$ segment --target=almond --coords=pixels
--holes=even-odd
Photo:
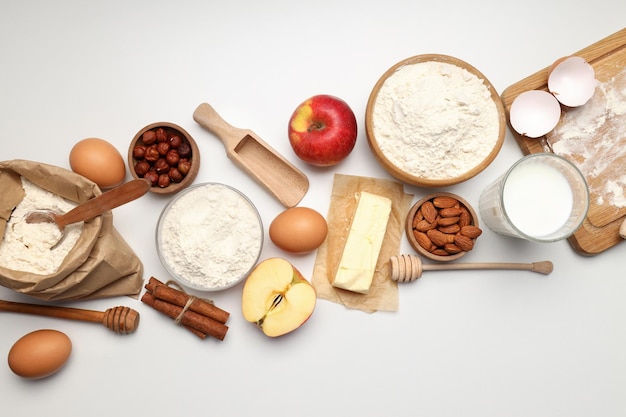
[[[415,215],[412,222],[412,227],[413,229],[417,229],[417,226],[422,219],[421,219],[417,217],[419,216]]]
[[[464,251],[470,251],[473,249],[474,243],[472,239],[460,233],[458,233],[458,234],[454,236],[454,243],[460,248]]]
[[[479,227],[471,225],[467,225],[469,226],[463,226],[460,231],[461,234],[468,237],[472,239],[474,239],[478,237],[482,234],[482,230]]]
[[[451,254],[444,249],[438,248],[435,249],[430,252],[434,255],[443,256],[448,256]]]
[[[416,220],[419,221],[423,219],[423,215],[422,214],[421,209],[418,209],[416,212],[414,219],[418,219]]]
[[[432,203],[435,207],[440,208],[446,208],[455,207],[458,203],[459,205],[459,201],[452,197],[446,196],[438,196],[440,197],[435,197],[432,201]]]
[[[430,251],[433,245],[432,241],[430,239],[427,235],[426,233],[420,232],[415,230],[414,229],[413,234],[418,244],[423,248],[428,251]]]
[[[447,253],[452,254],[456,254],[461,252],[464,251],[455,244],[451,243],[448,244],[444,245],[444,249]]]
[[[458,217],[440,217],[438,220],[438,224],[441,226],[448,226],[453,225],[458,223],[460,218]]]
[[[445,244],[454,242],[455,235],[447,234],[443,233],[435,229],[433,229],[426,232],[428,238],[430,238],[431,242],[435,245],[442,248]]]
[[[443,208],[439,210],[439,215],[442,217],[459,217],[462,212],[461,208],[457,207],[450,207],[448,208]]]
[[[425,232],[429,230],[434,229],[437,225],[437,223],[430,223],[426,220],[424,219],[420,221],[414,226],[414,229],[419,231],[421,232]]]
[[[456,223],[448,226],[439,226],[437,229],[443,233],[450,234],[454,234],[458,233],[461,229],[457,222]]]
[[[459,226],[461,226],[461,228],[465,226],[471,225],[472,221],[472,219],[471,215],[468,210],[464,207],[461,207],[461,212],[459,216]]]
[[[427,201],[422,204],[421,209],[422,214],[425,220],[426,220],[430,223],[434,222],[437,216],[437,210],[432,201]]]

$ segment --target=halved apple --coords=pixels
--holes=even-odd
[[[244,285],[242,295],[242,312],[245,319],[250,322],[256,324],[268,337],[275,337],[283,335],[296,329],[306,322],[315,308],[317,296],[313,287],[290,262],[282,258],[275,257],[266,259],[258,264],[249,275]]]

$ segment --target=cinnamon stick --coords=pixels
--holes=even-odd
[[[153,277],[151,277],[149,281],[145,286],[147,292],[142,296],[141,301],[173,319],[178,320],[180,324],[187,328],[199,337],[204,338],[208,335],[212,336],[220,340],[224,339],[228,329],[224,322],[229,318],[229,313],[221,309],[206,301],[192,297],[182,291],[172,288]]]
[[[182,291],[180,291],[161,282],[154,277],[151,277],[145,287],[149,291],[153,294],[155,298],[163,300],[178,306],[183,307],[189,302],[190,296]],[[225,323],[231,314],[210,303],[200,299],[195,298],[188,307],[188,309],[222,323]]]
[[[172,318],[178,317],[174,313],[169,311],[169,308],[159,305],[160,303],[156,303],[156,299],[154,297],[151,293],[147,292],[142,296],[141,301],[143,302],[156,310],[161,312]],[[192,327],[184,325],[183,327],[187,328],[189,330],[200,338],[205,339],[207,334],[200,331]],[[160,311],[158,307],[164,309],[168,311]],[[157,305],[155,307],[155,302]]]

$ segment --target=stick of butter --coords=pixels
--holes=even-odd
[[[358,201],[338,268],[331,285],[335,287],[360,293],[367,293],[371,285],[377,262],[384,238],[391,209],[391,199],[363,191],[357,196]]]

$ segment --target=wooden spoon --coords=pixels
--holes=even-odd
[[[247,129],[240,129],[229,125],[208,103],[201,103],[193,113],[194,120],[204,128],[216,135],[223,143],[228,157],[240,168],[254,179],[277,199],[280,203],[289,208],[295,206],[304,196],[308,190],[309,182],[307,176],[288,161],[253,132]]]
[[[546,275],[551,273],[553,269],[553,264],[549,261],[544,261],[532,263],[461,263],[439,264],[423,264],[418,256],[404,254],[399,256],[393,256],[390,258],[391,278],[393,281],[404,282],[411,282],[416,280],[421,277],[423,271],[460,270],[525,270]]]
[[[0,300],[0,311],[31,314],[50,317],[76,320],[99,323],[118,334],[128,334],[134,332],[138,326],[140,317],[138,312],[128,307],[121,307],[121,306],[110,308],[103,312],[98,311],[56,306],[51,306],[13,302]]]
[[[81,204],[64,214],[60,214],[50,211],[42,210],[30,212],[25,219],[27,223],[40,223],[42,222],[55,223],[62,232],[67,225],[91,219],[109,210],[136,199],[145,194],[150,189],[151,184],[148,180],[142,179],[134,179],[122,185],[112,189]]]

